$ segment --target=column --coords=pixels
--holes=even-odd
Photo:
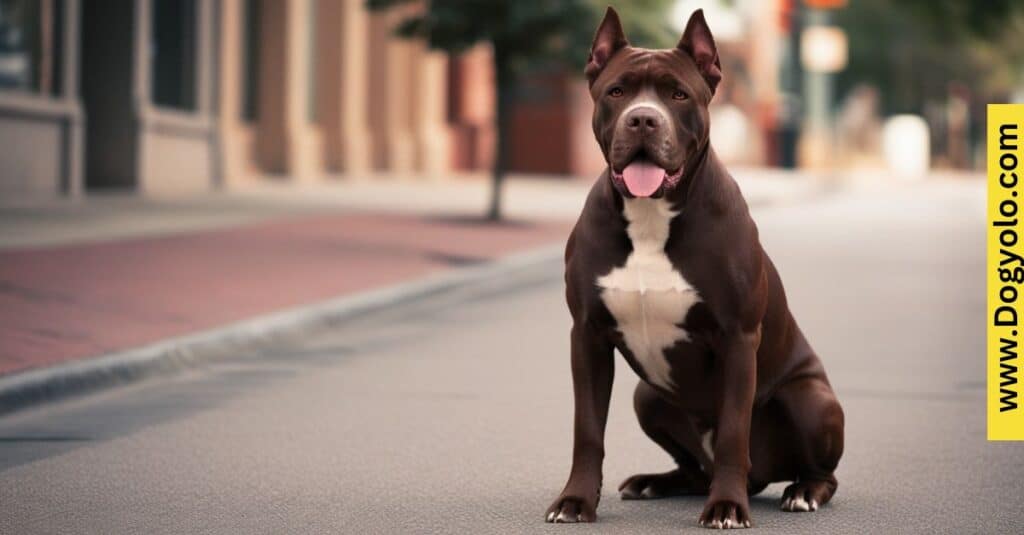
[[[84,129],[79,90],[79,73],[80,61],[79,57],[80,35],[80,0],[66,0],[64,4],[64,27],[56,30],[63,32],[62,53],[63,57],[61,98],[74,103],[75,112],[71,117],[68,124],[67,148],[65,153],[68,163],[68,168],[63,187],[65,194],[72,198],[80,197],[84,191]]]
[[[319,2],[317,41],[319,74],[317,96],[317,109],[324,140],[325,161],[329,170],[350,173],[366,172],[371,167],[371,134],[368,124],[368,61],[369,17],[361,0],[328,0]]]
[[[395,38],[393,34],[394,27],[407,13],[407,9],[393,9],[383,13],[373,13],[370,18],[370,36],[369,59],[370,64],[369,121],[372,129],[373,169],[398,173],[407,173],[414,170],[415,158],[415,149],[410,122],[410,75],[412,43]]]
[[[451,59],[452,67],[450,82],[452,122],[448,125],[453,158],[453,167],[465,171],[489,170],[493,156],[495,130],[494,126],[495,94],[491,52],[488,46],[479,45]]]
[[[311,42],[312,16],[310,0],[263,0],[262,25],[261,29],[262,49],[260,78],[259,113],[256,141],[259,164],[266,172],[286,174],[301,180],[309,179],[318,175],[322,168],[319,147],[319,133],[310,119]]]
[[[217,134],[219,138],[221,184],[231,185],[240,181],[245,173],[247,156],[245,150],[247,138],[244,134],[241,118],[243,103],[243,85],[245,81],[245,74],[243,70],[245,52],[243,44],[245,17],[244,0],[222,0],[220,15],[220,33],[218,57],[219,77],[217,87],[219,97],[217,115]]]
[[[412,62],[412,74],[409,89],[412,105],[412,121],[416,155],[416,169],[430,176],[438,176],[448,171],[451,167],[450,135],[447,116],[448,76],[448,59],[446,54],[428,50],[426,44],[417,41]]]

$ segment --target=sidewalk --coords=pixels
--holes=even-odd
[[[84,201],[15,206],[0,208],[0,295],[0,376],[87,359],[197,332],[257,316],[489,262],[523,251],[563,242],[592,182],[583,180],[512,179],[506,186],[507,223],[489,224],[478,219],[488,195],[486,180],[453,179],[443,181],[377,180],[302,187],[263,184],[241,191],[184,199],[158,201],[127,197],[91,198]],[[764,176],[741,182],[752,205],[808,194],[815,187],[811,181],[787,176]]]

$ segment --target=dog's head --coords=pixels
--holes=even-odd
[[[617,13],[609,7],[594,39],[590,56],[585,70],[594,104],[593,129],[609,167],[611,180],[621,194],[631,197],[659,197],[678,186],[688,161],[706,147],[709,133],[708,105],[721,78],[721,68],[714,41],[701,10],[693,13],[677,46],[671,49],[653,50],[631,47],[623,31]]]

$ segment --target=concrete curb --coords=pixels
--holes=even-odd
[[[450,270],[413,281],[280,311],[192,334],[160,341],[150,345],[45,368],[30,370],[0,378],[0,416],[38,404],[71,397],[203,365],[232,355],[243,349],[250,350],[271,345],[277,340],[392,306],[444,293],[475,283],[509,276],[549,262],[560,262],[565,246],[558,244],[516,254],[489,263]]]
[[[453,269],[412,281],[272,313],[184,336],[163,340],[150,345],[0,377],[0,416],[33,406],[132,383],[148,378],[195,368],[245,352],[271,347],[289,337],[393,306],[444,293],[485,281],[506,278],[550,262],[560,265],[564,246],[560,243],[509,256],[486,264]],[[803,187],[789,190],[785,194],[759,195],[755,192],[746,193],[751,208],[761,208],[797,202],[831,192],[836,186],[820,181],[815,181]]]

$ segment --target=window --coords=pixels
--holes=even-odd
[[[261,0],[245,0],[244,5],[243,48],[243,58],[242,119],[252,122],[258,120],[260,71],[260,38],[262,19]]]
[[[307,9],[307,45],[308,76],[306,81],[307,85],[307,107],[306,114],[308,122],[313,123],[318,123],[317,110],[317,73],[318,69],[317,30],[317,15],[318,5],[317,0],[308,0]]]
[[[196,106],[196,0],[152,0],[152,38],[151,42],[152,92],[153,103],[160,106],[184,110],[194,110]]]
[[[52,95],[58,94],[60,85],[63,8],[63,1],[53,0],[0,0],[0,89],[17,90]]]

